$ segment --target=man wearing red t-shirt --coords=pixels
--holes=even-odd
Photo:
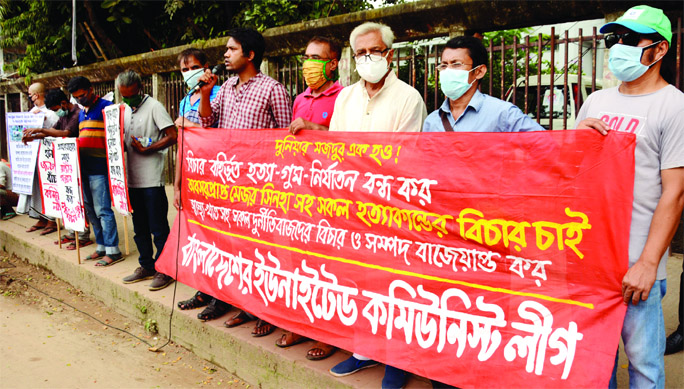
[[[340,60],[341,48],[339,44],[325,37],[315,36],[308,43],[305,53],[301,58],[303,62],[302,70],[305,81],[308,87],[304,92],[296,97],[293,106],[293,120],[289,127],[289,131],[294,134],[303,129],[327,131],[330,124],[335,101],[343,87],[334,78]],[[306,353],[306,358],[310,360],[319,360],[327,358],[335,352],[336,347],[322,342],[318,342]],[[304,336],[288,331],[275,342],[278,347],[289,347],[306,340]]]

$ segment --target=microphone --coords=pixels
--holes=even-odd
[[[225,65],[223,64],[219,64],[215,66],[214,66],[212,70],[212,74],[216,75],[223,72],[225,69]],[[206,85],[207,83],[203,81],[199,81],[197,85],[193,88],[191,92],[194,93],[200,90],[202,86]]]

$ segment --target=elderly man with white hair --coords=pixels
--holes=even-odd
[[[350,44],[354,54],[357,72],[362,79],[341,91],[335,103],[329,131],[374,132],[420,132],[427,113],[425,104],[422,97],[417,90],[400,80],[390,66],[394,51],[391,48],[395,36],[389,26],[377,23],[368,22],[357,26],[350,35]],[[352,374],[360,370],[375,366],[379,363],[356,353],[349,358],[333,367],[330,371],[332,375],[340,377]],[[407,372],[387,365],[382,383],[382,388],[399,388],[405,385]]]
[[[350,43],[356,63],[356,68],[361,80],[341,91],[336,101],[330,125],[329,131],[398,132],[420,132],[427,113],[425,104],[419,92],[409,85],[399,79],[390,66],[394,52],[391,48],[395,36],[389,26],[377,23],[368,22],[356,27],[350,35]]]

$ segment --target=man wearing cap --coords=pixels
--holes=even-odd
[[[622,336],[629,363],[630,387],[664,387],[665,379],[663,354],[665,349],[665,332],[661,301],[666,291],[666,262],[668,246],[674,235],[684,203],[684,94],[665,80],[660,73],[663,59],[668,51],[672,37],[670,21],[661,10],[646,6],[637,6],[630,9],[616,21],[603,26],[600,33],[611,33],[605,37],[606,47],[610,49],[609,68],[616,78],[623,82],[617,87],[598,91],[590,95],[578,114],[578,129],[593,128],[605,135],[608,130],[634,133],[636,137],[634,195],[629,244],[629,268],[622,281],[623,301],[628,305],[622,329]],[[609,387],[616,387],[615,365]]]

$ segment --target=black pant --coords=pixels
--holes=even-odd
[[[150,188],[129,188],[129,197],[133,212],[134,239],[140,255],[139,260],[140,266],[148,270],[154,270],[156,261],[162,251],[170,231],[167,218],[168,208],[168,202],[164,187],[152,187]],[[153,258],[153,249],[151,236],[154,236],[154,243],[157,251]]]

